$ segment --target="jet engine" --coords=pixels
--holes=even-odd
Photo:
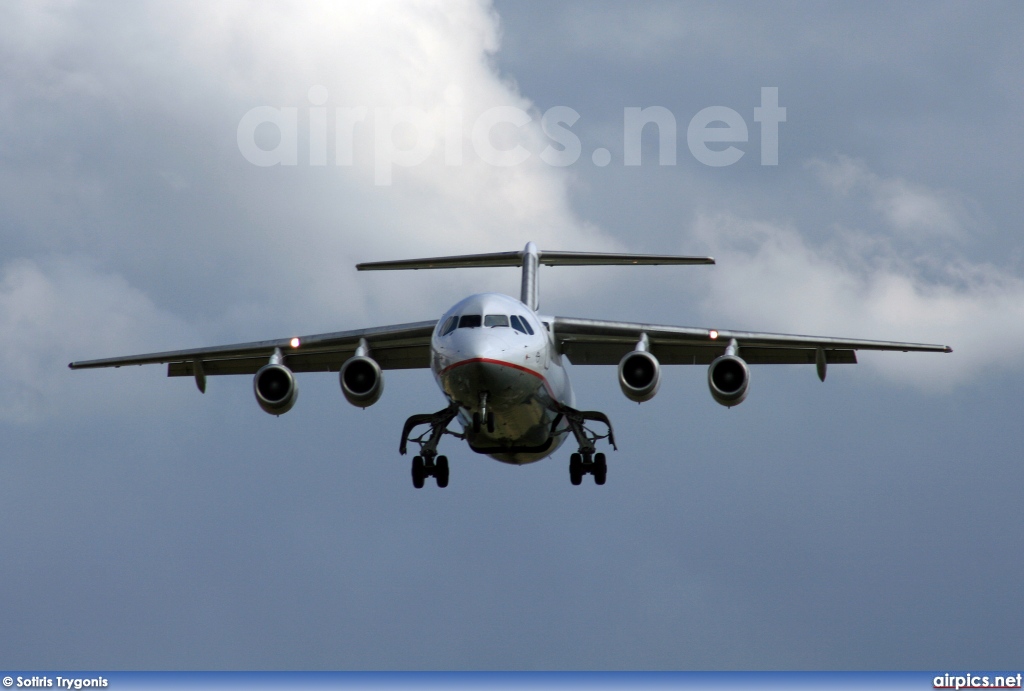
[[[345,362],[340,369],[339,378],[342,391],[347,401],[352,405],[363,408],[369,407],[379,400],[383,392],[383,380],[382,371],[378,363],[370,357],[357,354]]]
[[[618,368],[618,376],[621,389],[625,396],[631,400],[640,403],[652,399],[656,394],[660,385],[660,364],[656,357],[646,350],[634,350],[623,357],[620,361]]]
[[[298,393],[297,383],[291,370],[282,364],[272,362],[259,369],[254,378],[254,391],[257,401],[262,409],[267,413],[278,416],[287,412],[294,406]]]
[[[749,380],[749,372],[746,362],[737,355],[727,353],[715,359],[708,368],[708,383],[711,394],[715,401],[724,406],[731,407],[742,403],[747,396]]]

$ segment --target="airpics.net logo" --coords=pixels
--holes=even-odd
[[[318,84],[308,90],[309,105],[302,108],[263,106],[252,108],[242,116],[237,128],[237,145],[245,160],[256,166],[327,166],[330,158],[335,166],[354,166],[357,158],[357,127],[372,128],[372,137],[366,138],[376,186],[391,185],[395,167],[409,168],[423,164],[440,148],[445,166],[461,166],[466,159],[466,139],[475,158],[494,167],[512,167],[524,164],[535,156],[545,164],[563,168],[575,164],[584,153],[580,138],[572,129],[582,116],[569,106],[554,106],[540,115],[540,129],[547,141],[534,153],[516,135],[536,118],[527,111],[513,106],[494,106],[467,119],[459,87],[447,88],[443,106],[430,110],[414,107],[327,107],[328,89]],[[744,115],[726,106],[710,106],[694,114],[686,126],[686,144],[693,159],[709,167],[724,167],[737,163],[747,152],[739,146],[749,141],[749,128]],[[650,125],[656,130],[659,166],[674,166],[677,162],[677,118],[667,107],[624,107],[622,165],[639,167],[642,163],[642,134]],[[786,121],[786,108],[778,106],[778,87],[761,87],[761,104],[753,109],[753,121],[760,130],[760,166],[779,165],[779,124]],[[612,163],[613,155],[607,148],[595,148],[589,157],[594,166],[603,167]],[[307,126],[308,156],[300,156],[300,119]],[[333,157],[328,142],[330,133],[333,140]],[[308,111],[302,119],[300,110]]]

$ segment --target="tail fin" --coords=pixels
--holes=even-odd
[[[540,264],[552,266],[621,265],[678,265],[715,264],[714,258],[708,257],[607,253],[540,251],[533,242],[529,242],[522,251],[441,257],[431,258],[362,263],[356,265],[357,270],[407,270],[453,268],[522,266],[521,301],[532,309],[537,310],[539,306],[539,287],[537,269]]]

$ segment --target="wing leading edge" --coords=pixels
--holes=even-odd
[[[253,374],[267,363],[276,350],[280,350],[289,369],[295,372],[338,371],[343,363],[354,355],[361,340],[365,340],[373,357],[382,369],[402,369],[427,368],[430,364],[430,340],[436,320],[405,324],[211,347],[75,362],[69,364],[71,370],[168,363],[168,376],[189,376]]]
[[[913,343],[722,330],[558,317],[554,317],[552,325],[555,340],[560,350],[572,364],[609,365],[618,364],[622,357],[634,349],[642,334],[646,334],[650,351],[662,364],[681,364],[706,365],[722,354],[732,340],[736,340],[742,358],[750,364],[815,364],[820,350],[829,364],[853,364],[857,362],[855,350],[935,352],[953,352],[949,346]]]

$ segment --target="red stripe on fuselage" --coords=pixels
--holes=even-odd
[[[439,372],[440,377],[458,367],[465,365],[476,363],[482,363],[496,365],[513,369],[527,373],[536,377],[541,380],[548,394],[554,400],[558,400],[550,385],[544,376],[538,372],[523,366],[501,360],[488,358],[469,358],[450,365]]]

